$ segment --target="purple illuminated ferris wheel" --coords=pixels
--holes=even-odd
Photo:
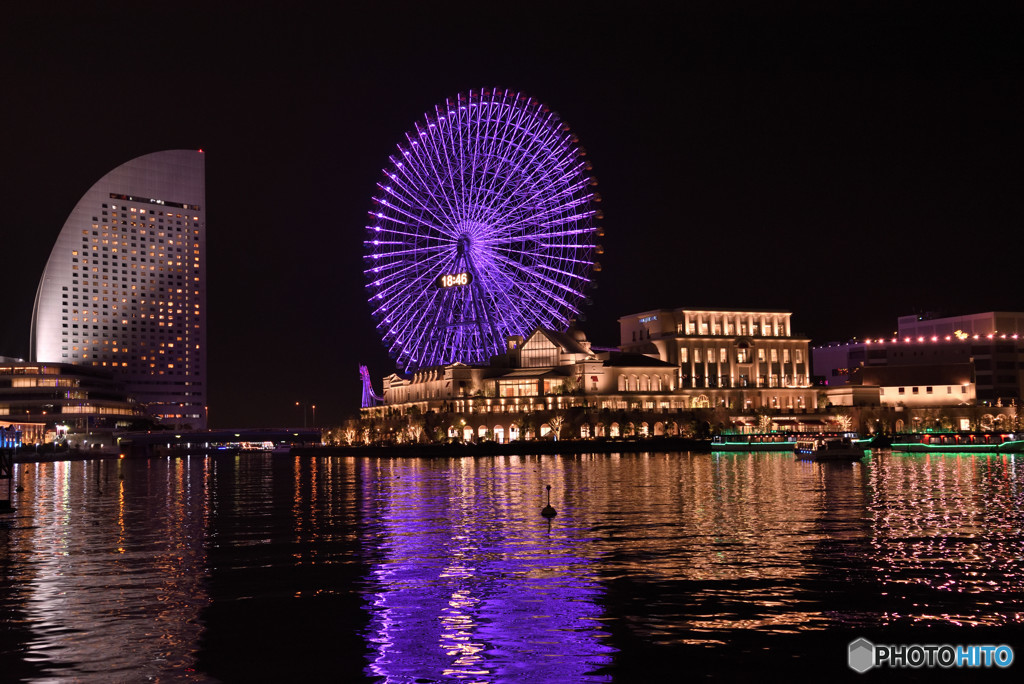
[[[576,138],[554,112],[532,99],[512,91],[484,90],[445,101],[408,132],[384,171],[367,228],[365,263],[371,307],[382,337],[399,367],[408,370],[456,362],[487,363],[492,355],[503,352],[507,335],[527,335],[537,327],[564,330],[577,317],[596,264],[598,227],[593,222],[602,215],[592,205],[600,200],[583,151]]]

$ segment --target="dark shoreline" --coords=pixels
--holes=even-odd
[[[606,454],[613,453],[676,452],[711,453],[711,440],[670,437],[659,437],[646,439],[598,440],[522,441],[501,444],[493,442],[463,444],[459,443],[343,446],[295,446],[287,455],[316,457],[321,456],[424,457],[428,458],[509,455],[570,455],[590,453]],[[14,463],[34,463],[121,458],[121,452],[71,450],[56,452],[19,451],[14,458]],[[160,448],[147,456],[127,455],[130,459],[204,453],[239,453],[227,450],[205,451],[201,449],[168,449]]]
[[[691,439],[672,437],[658,437],[649,439],[599,440],[519,441],[501,444],[494,442],[486,442],[478,444],[412,444],[394,445],[293,447],[291,455],[328,456],[448,457],[508,455],[551,455],[597,453],[680,452],[711,453],[711,440]]]
[[[19,450],[13,457],[13,463],[43,463],[67,461],[77,461],[101,459],[118,459],[121,453],[99,450],[92,451],[75,449],[71,450],[52,452],[40,452],[25,450]]]

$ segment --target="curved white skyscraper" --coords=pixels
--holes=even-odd
[[[141,156],[118,167],[99,180],[77,203],[59,234],[37,290],[32,321],[30,348],[35,362],[60,362],[109,368],[124,382],[126,390],[164,424],[205,428],[206,382],[205,313],[205,170],[202,150],[171,150]]]

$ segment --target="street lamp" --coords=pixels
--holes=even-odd
[[[303,428],[307,428],[306,417],[306,405],[296,400],[295,405],[297,407],[302,407],[303,424]]]
[[[316,422],[315,414],[316,410],[316,405],[314,404],[311,406],[312,410],[312,427],[315,428]]]

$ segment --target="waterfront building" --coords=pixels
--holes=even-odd
[[[815,390],[806,384],[806,339],[783,336],[773,342],[789,342],[788,352],[782,355],[780,346],[737,340],[754,361],[764,352],[764,369],[782,368],[773,358],[783,359],[806,386],[796,386],[791,378],[784,378],[778,387],[765,378],[764,385],[725,387],[681,380],[680,366],[653,353],[623,349],[595,350],[580,330],[564,332],[538,329],[527,338],[508,337],[505,354],[493,357],[488,366],[469,366],[459,363],[420,370],[406,379],[394,373],[384,379],[382,404],[362,409],[364,417],[377,419],[434,416],[446,436],[467,440],[485,437],[500,441],[556,435],[575,438],[666,435],[681,434],[695,411],[703,411],[702,420],[724,429],[754,430],[762,427],[752,413],[758,409],[778,408],[775,414],[805,412],[806,407],[816,408]],[[821,429],[825,422],[808,415],[804,424],[797,417],[775,417],[776,429]]]
[[[521,412],[548,407],[561,408],[578,405],[584,401],[606,408],[614,408],[626,403],[623,397],[628,394],[644,405],[654,408],[653,395],[669,395],[675,388],[673,366],[648,356],[610,351],[594,352],[582,331],[574,330],[566,333],[539,328],[527,338],[516,336],[506,340],[506,353],[492,358],[489,366],[469,366],[459,363],[422,370],[405,379],[394,373],[384,379],[383,407],[406,407],[415,405],[423,412],[432,410],[460,412],[482,407],[485,412]],[[690,407],[677,398],[671,408]]]
[[[689,399],[693,406],[703,402],[737,411],[747,411],[763,408],[797,411],[815,410],[817,406],[817,394],[810,382],[809,338],[792,332],[790,312],[775,310],[733,310],[678,308],[646,311],[619,318],[621,351],[651,355],[676,367],[675,383],[679,394]]]
[[[129,161],[104,176],[83,195],[61,229],[38,286],[32,318],[30,346],[33,363],[88,366],[109,371],[135,400],[159,422],[174,427],[205,428],[206,370],[205,194],[204,157],[201,150],[173,150],[149,154]]]
[[[17,362],[0,362],[0,425],[18,425],[26,444],[60,441],[66,436],[79,444],[90,439],[93,444],[110,443],[110,434],[116,430],[143,429],[151,425],[144,409],[125,392],[123,385],[109,368],[70,364]]]
[[[879,388],[881,404],[920,406],[971,404],[978,402],[992,406],[1019,403],[1024,385],[1024,312],[991,312],[958,317],[930,318],[923,316],[900,316],[896,335],[823,345],[812,350],[814,369],[823,376],[831,400],[845,394],[834,389],[850,385]]]

